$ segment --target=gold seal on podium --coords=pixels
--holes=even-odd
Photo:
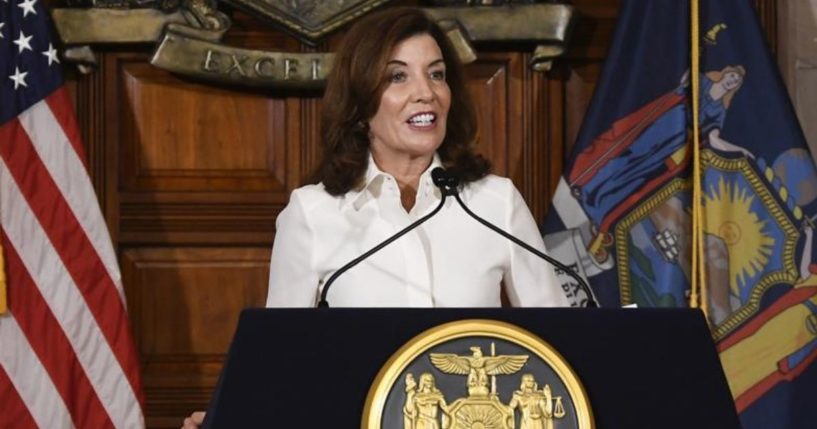
[[[562,356],[551,346],[530,332],[506,322],[473,319],[448,323],[428,330],[413,338],[392,356],[379,372],[367,395],[361,427],[367,429],[540,429],[566,428],[589,429],[594,427],[592,413],[586,393],[576,374]]]

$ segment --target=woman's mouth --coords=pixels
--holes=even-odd
[[[431,112],[425,112],[423,113],[415,114],[408,119],[407,123],[414,127],[424,128],[433,126],[437,118],[436,114]]]

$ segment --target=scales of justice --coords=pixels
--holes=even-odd
[[[418,383],[413,374],[407,373],[405,377],[406,400],[403,407],[404,429],[553,429],[555,420],[564,417],[565,413],[561,396],[554,397],[548,384],[539,390],[533,374],[522,374],[519,388],[513,394],[509,404],[502,403],[496,392],[496,376],[514,374],[520,371],[529,359],[529,355],[495,355],[495,344],[491,343],[491,356],[484,356],[480,346],[469,347],[473,355],[467,356],[445,353],[429,353],[433,365],[443,373],[467,376],[468,397],[458,398],[449,404],[443,394],[436,386],[433,374],[425,372],[420,375]],[[515,425],[517,411],[519,415],[519,426]]]

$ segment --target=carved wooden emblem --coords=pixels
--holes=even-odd
[[[255,16],[265,19],[286,29],[303,42],[314,45],[325,35],[377,7],[391,0],[337,0],[333,1],[315,0],[224,0],[229,4],[245,10]]]
[[[334,54],[327,52],[294,53],[253,50],[221,43],[223,36],[231,27],[230,17],[218,8],[219,3],[213,0],[139,0],[143,4],[155,6],[143,8],[113,8],[105,7],[52,9],[52,16],[63,43],[67,48],[63,57],[78,64],[82,72],[90,72],[97,63],[93,51],[86,45],[100,43],[134,43],[153,42],[157,44],[150,62],[155,66],[178,74],[218,83],[273,88],[321,88],[333,64]],[[422,10],[441,26],[464,64],[476,60],[477,54],[472,43],[504,44],[515,49],[533,49],[528,66],[537,72],[550,69],[553,59],[563,54],[566,48],[573,10],[572,6],[561,2],[521,0],[497,2],[486,0],[438,0]],[[314,46],[328,33],[391,1],[388,0],[223,0],[253,16],[287,30],[303,42]],[[138,0],[68,0],[74,2],[109,5],[121,1],[129,4]]]

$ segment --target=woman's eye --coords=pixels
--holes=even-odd
[[[439,70],[435,71],[432,71],[430,74],[432,79],[437,80],[445,80],[445,71],[443,70]]]
[[[389,81],[393,83],[405,82],[406,78],[406,74],[403,72],[393,72],[390,76]]]

